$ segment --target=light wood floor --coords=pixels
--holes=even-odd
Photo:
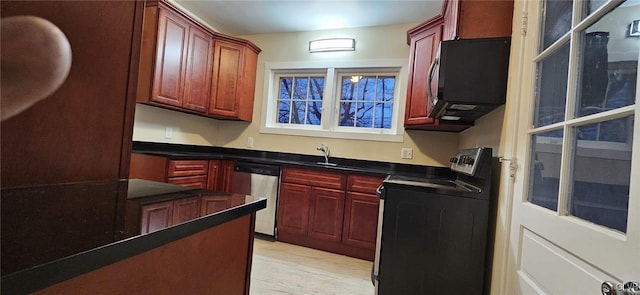
[[[298,295],[305,294],[340,295],[344,294],[355,295],[374,295],[374,288],[370,280],[370,274],[372,262],[285,243],[267,241],[255,238],[250,290],[250,295],[279,294],[287,294]]]

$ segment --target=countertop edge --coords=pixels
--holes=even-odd
[[[0,293],[13,294],[27,294],[56,284],[142,253],[194,234],[266,208],[266,199],[262,198],[257,201],[237,207],[215,213],[155,232],[130,238],[71,256],[60,259],[41,265],[1,277]]]

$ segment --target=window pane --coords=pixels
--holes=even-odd
[[[543,39],[542,37],[543,45],[542,50],[547,48],[561,37],[568,32],[571,27],[572,8],[573,4],[571,0],[549,0],[545,2],[545,8],[543,22]]]
[[[561,156],[563,135],[562,129],[548,132],[539,134],[532,136],[532,145],[530,159],[529,190],[528,201],[532,203],[557,212]]]
[[[290,123],[290,101],[286,100],[287,101],[283,100],[278,102],[278,123]]]
[[[534,117],[534,125],[538,127],[564,121],[568,74],[569,51],[570,47],[568,43],[538,63],[537,70],[536,105]]]
[[[343,101],[340,105],[340,117],[339,126],[345,126],[350,127],[354,126],[354,118],[356,111],[356,104],[355,102],[347,101]]]
[[[298,77],[296,78],[295,79],[295,90],[293,95],[293,99],[296,100],[305,100],[308,98],[307,93],[308,95],[309,85],[309,78],[305,77]]]
[[[322,112],[322,104],[325,82],[325,77],[301,76],[298,77],[281,77],[279,85],[278,110],[277,122],[284,124],[320,125]]]
[[[622,232],[626,232],[627,224],[631,163],[633,126],[634,116],[578,127],[574,141],[574,150],[572,184],[572,192],[569,197],[568,210],[569,214]],[[624,144],[613,142],[604,142],[600,139],[588,139],[580,138],[580,129],[599,130],[608,133],[614,133],[614,135],[606,135],[617,139],[625,138]],[[609,128],[605,131],[603,126],[609,126],[614,128]]]
[[[371,128],[373,127],[373,121],[374,105],[375,104],[371,103],[366,102],[368,103],[358,103],[358,105],[356,127],[360,127]]]
[[[626,36],[628,27],[623,25],[629,23],[640,16],[640,6],[620,6],[596,22],[581,33],[581,77],[576,114],[579,117],[634,104],[635,103],[639,44],[637,39],[632,41]]]
[[[391,103],[376,103],[375,116],[374,128],[391,128],[391,116],[387,114],[392,112],[393,108],[393,104]]]
[[[393,102],[395,90],[395,76],[383,76],[371,75],[367,76],[353,75],[344,75],[341,80],[341,84],[340,119],[337,126],[368,128],[391,128]],[[383,104],[377,102],[388,102]]]
[[[590,15],[605,3],[608,1],[606,0],[582,0],[584,6],[583,15],[582,19],[583,19]]]

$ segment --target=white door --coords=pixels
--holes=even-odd
[[[504,153],[517,161],[517,168],[510,182],[511,229],[508,233],[504,267],[507,271],[503,285],[493,290],[505,294],[601,294],[600,288],[603,281],[617,282],[640,281],[640,120],[634,117],[640,113],[640,108],[636,101],[640,88],[638,81],[638,63],[640,40],[631,25],[640,18],[640,0],[630,0],[626,2],[598,0],[594,1],[528,0],[515,2],[514,31],[507,112],[507,140]],[[519,28],[520,19],[527,25]]]

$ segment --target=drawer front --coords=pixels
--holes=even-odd
[[[347,182],[347,190],[350,191],[376,195],[375,194],[378,187],[383,181],[382,177],[371,176],[367,175],[349,175]]]
[[[313,169],[305,169],[284,167],[282,171],[282,181],[284,182],[301,184],[319,187],[331,188],[335,189],[344,190],[346,181],[345,175],[340,173],[329,171],[325,171]]]
[[[173,160],[169,162],[168,177],[190,176],[197,175],[206,175],[208,167],[208,160]]]
[[[168,179],[168,183],[184,186],[197,188],[206,189],[207,187],[207,175],[200,175],[196,176],[176,177],[170,178]]]

